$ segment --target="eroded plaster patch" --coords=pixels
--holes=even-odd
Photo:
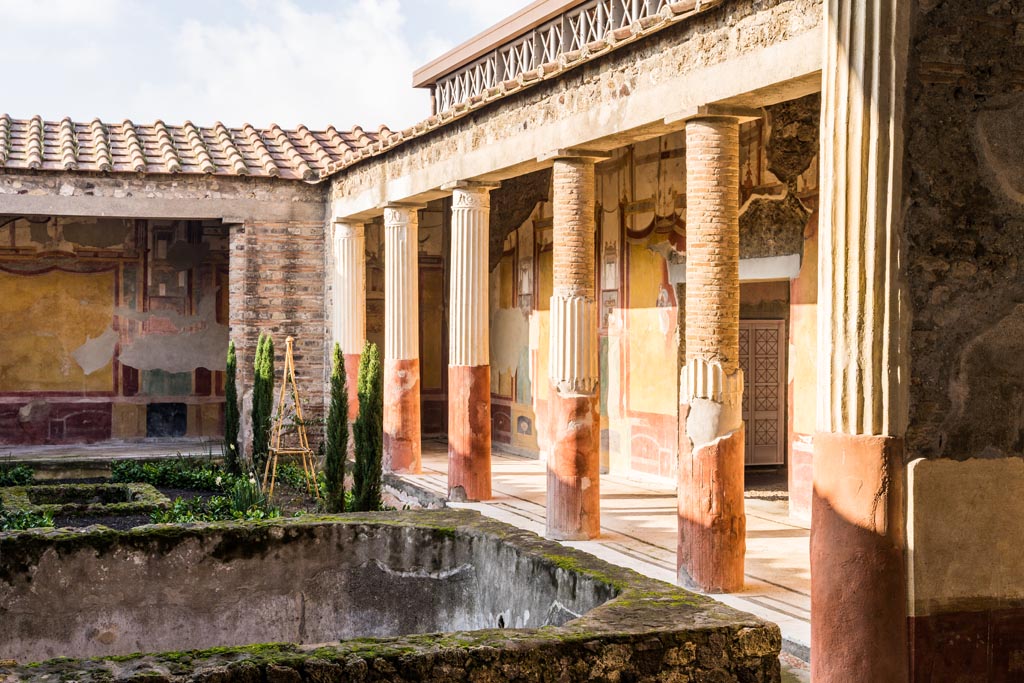
[[[71,353],[72,357],[81,368],[85,374],[89,375],[109,365],[113,356],[118,339],[117,333],[112,329],[107,329],[100,336],[93,338],[87,336],[87,341]]]
[[[122,347],[119,358],[123,364],[139,370],[161,370],[172,373],[189,372],[201,367],[214,370],[223,368],[228,340],[228,326],[215,322],[216,296],[209,296],[199,301],[196,316],[184,316],[174,312],[142,313],[121,307],[116,310],[118,316],[143,323],[158,321],[173,332],[165,334],[152,333],[132,338]]]

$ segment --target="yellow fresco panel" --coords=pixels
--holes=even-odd
[[[111,329],[114,310],[114,272],[74,273],[51,271],[36,275],[19,275],[0,272],[0,320],[3,326],[4,351],[0,355],[0,392],[29,391],[113,391],[113,376],[110,362],[87,376],[71,354],[90,339],[94,339]]]
[[[629,310],[629,352],[627,373],[628,379],[628,408],[632,411],[669,415],[675,415],[678,409],[677,390],[677,350],[675,346],[675,308],[647,308]]]

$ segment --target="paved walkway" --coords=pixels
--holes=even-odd
[[[759,500],[759,493],[748,491],[746,503],[747,519],[746,589],[741,593],[713,596],[722,602],[779,624],[785,641],[785,649],[806,659],[810,641],[809,527],[789,519],[786,500]],[[675,582],[676,524],[676,494],[674,488],[658,481],[644,481],[613,475],[601,475],[602,536],[592,541],[565,543],[613,563],[629,567],[645,575],[669,582]],[[545,522],[546,464],[538,460],[495,453],[492,462],[494,499],[485,503],[463,503],[450,505],[478,510],[483,514],[543,535]],[[447,452],[444,443],[424,442],[423,475],[404,475],[406,480],[443,497],[447,491]]]

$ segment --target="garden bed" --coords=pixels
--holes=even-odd
[[[18,486],[0,488],[0,510],[24,512],[53,517],[146,515],[169,507],[171,501],[152,486],[144,483],[120,483],[116,484],[75,484]]]

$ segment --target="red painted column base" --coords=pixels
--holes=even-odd
[[[418,359],[384,360],[384,393],[383,458],[385,471],[410,474],[418,474],[422,472],[421,453],[420,376]]]
[[[546,537],[557,540],[583,540],[595,538],[600,535],[600,430],[599,401],[597,396],[562,397],[555,390],[551,396],[551,415],[554,434],[547,466],[547,502]]]
[[[810,552],[812,580],[811,599],[812,679],[817,683],[844,683],[855,680],[901,683],[908,680],[907,578],[905,562],[903,440],[888,437],[819,433],[814,436],[814,490]]]
[[[358,392],[358,374],[361,356],[360,354],[344,354],[344,362],[346,377],[346,383],[348,403],[348,420],[352,423],[358,416],[359,409]]]
[[[692,452],[690,442],[685,433],[681,436],[678,473],[678,527],[677,564],[679,585],[711,593],[729,593],[741,590],[744,583],[745,534],[744,485],[744,431],[741,427],[734,432]],[[680,418],[683,425],[690,408],[684,404],[681,408]]]
[[[449,499],[455,501],[475,501],[491,499],[491,461],[490,366],[449,366],[448,403],[449,408],[448,427],[448,481]]]

